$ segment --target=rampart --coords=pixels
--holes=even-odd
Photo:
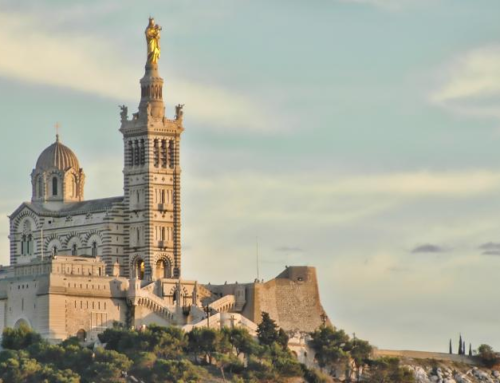
[[[432,359],[440,361],[447,361],[466,364],[471,365],[481,365],[481,362],[479,358],[475,356],[459,355],[445,353],[429,352],[422,351],[400,350],[385,350],[375,349],[373,353],[373,357],[396,357],[401,358],[424,359]]]

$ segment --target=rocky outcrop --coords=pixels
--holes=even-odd
[[[493,370],[481,367],[472,367],[464,365],[441,363],[437,365],[432,361],[415,361],[407,360],[402,363],[414,372],[417,383],[500,383],[500,372],[496,370]]]

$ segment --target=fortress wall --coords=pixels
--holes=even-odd
[[[432,359],[442,361],[448,361],[467,364],[472,365],[476,365],[481,364],[478,358],[473,356],[449,354],[448,353],[426,352],[422,351],[402,350],[384,350],[374,349],[373,354],[374,357],[391,357],[421,359]]]
[[[247,289],[247,307],[244,308],[243,314],[259,324],[262,312],[268,312],[278,325],[287,331],[302,331],[309,332],[313,331],[322,324],[321,316],[324,312],[320,299],[315,267],[289,267],[275,278],[265,283],[257,283],[253,284],[253,288]]]

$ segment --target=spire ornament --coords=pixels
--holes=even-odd
[[[56,142],[59,142],[59,134],[60,126],[59,122],[55,122],[57,123],[54,125],[56,132]]]
[[[157,24],[155,24],[154,18],[149,17],[149,23],[145,31],[146,38],[147,42],[147,62],[152,64],[156,64],[159,60],[161,51],[160,46],[160,31],[163,29]]]

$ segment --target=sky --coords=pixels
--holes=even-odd
[[[316,266],[322,302],[333,324],[381,348],[426,350],[447,352],[449,339],[461,335],[474,348],[485,342],[500,351],[500,150],[500,2],[496,0],[248,0],[68,1],[48,0],[0,1],[0,105],[2,142],[0,176],[0,263],[9,264],[8,215],[31,197],[30,174],[41,151],[54,141],[56,121],[61,124],[60,139],[76,153],[86,174],[86,199],[123,195],[121,138],[118,105],[126,104],[132,113],[138,105],[146,51],[143,33],[151,14],[162,27],[160,71],[165,83],[163,94],[171,118],[176,104],[185,104],[181,157],[182,175],[183,277],[207,283],[250,282],[257,276],[256,245],[258,241],[260,277],[269,280],[289,265]]]

